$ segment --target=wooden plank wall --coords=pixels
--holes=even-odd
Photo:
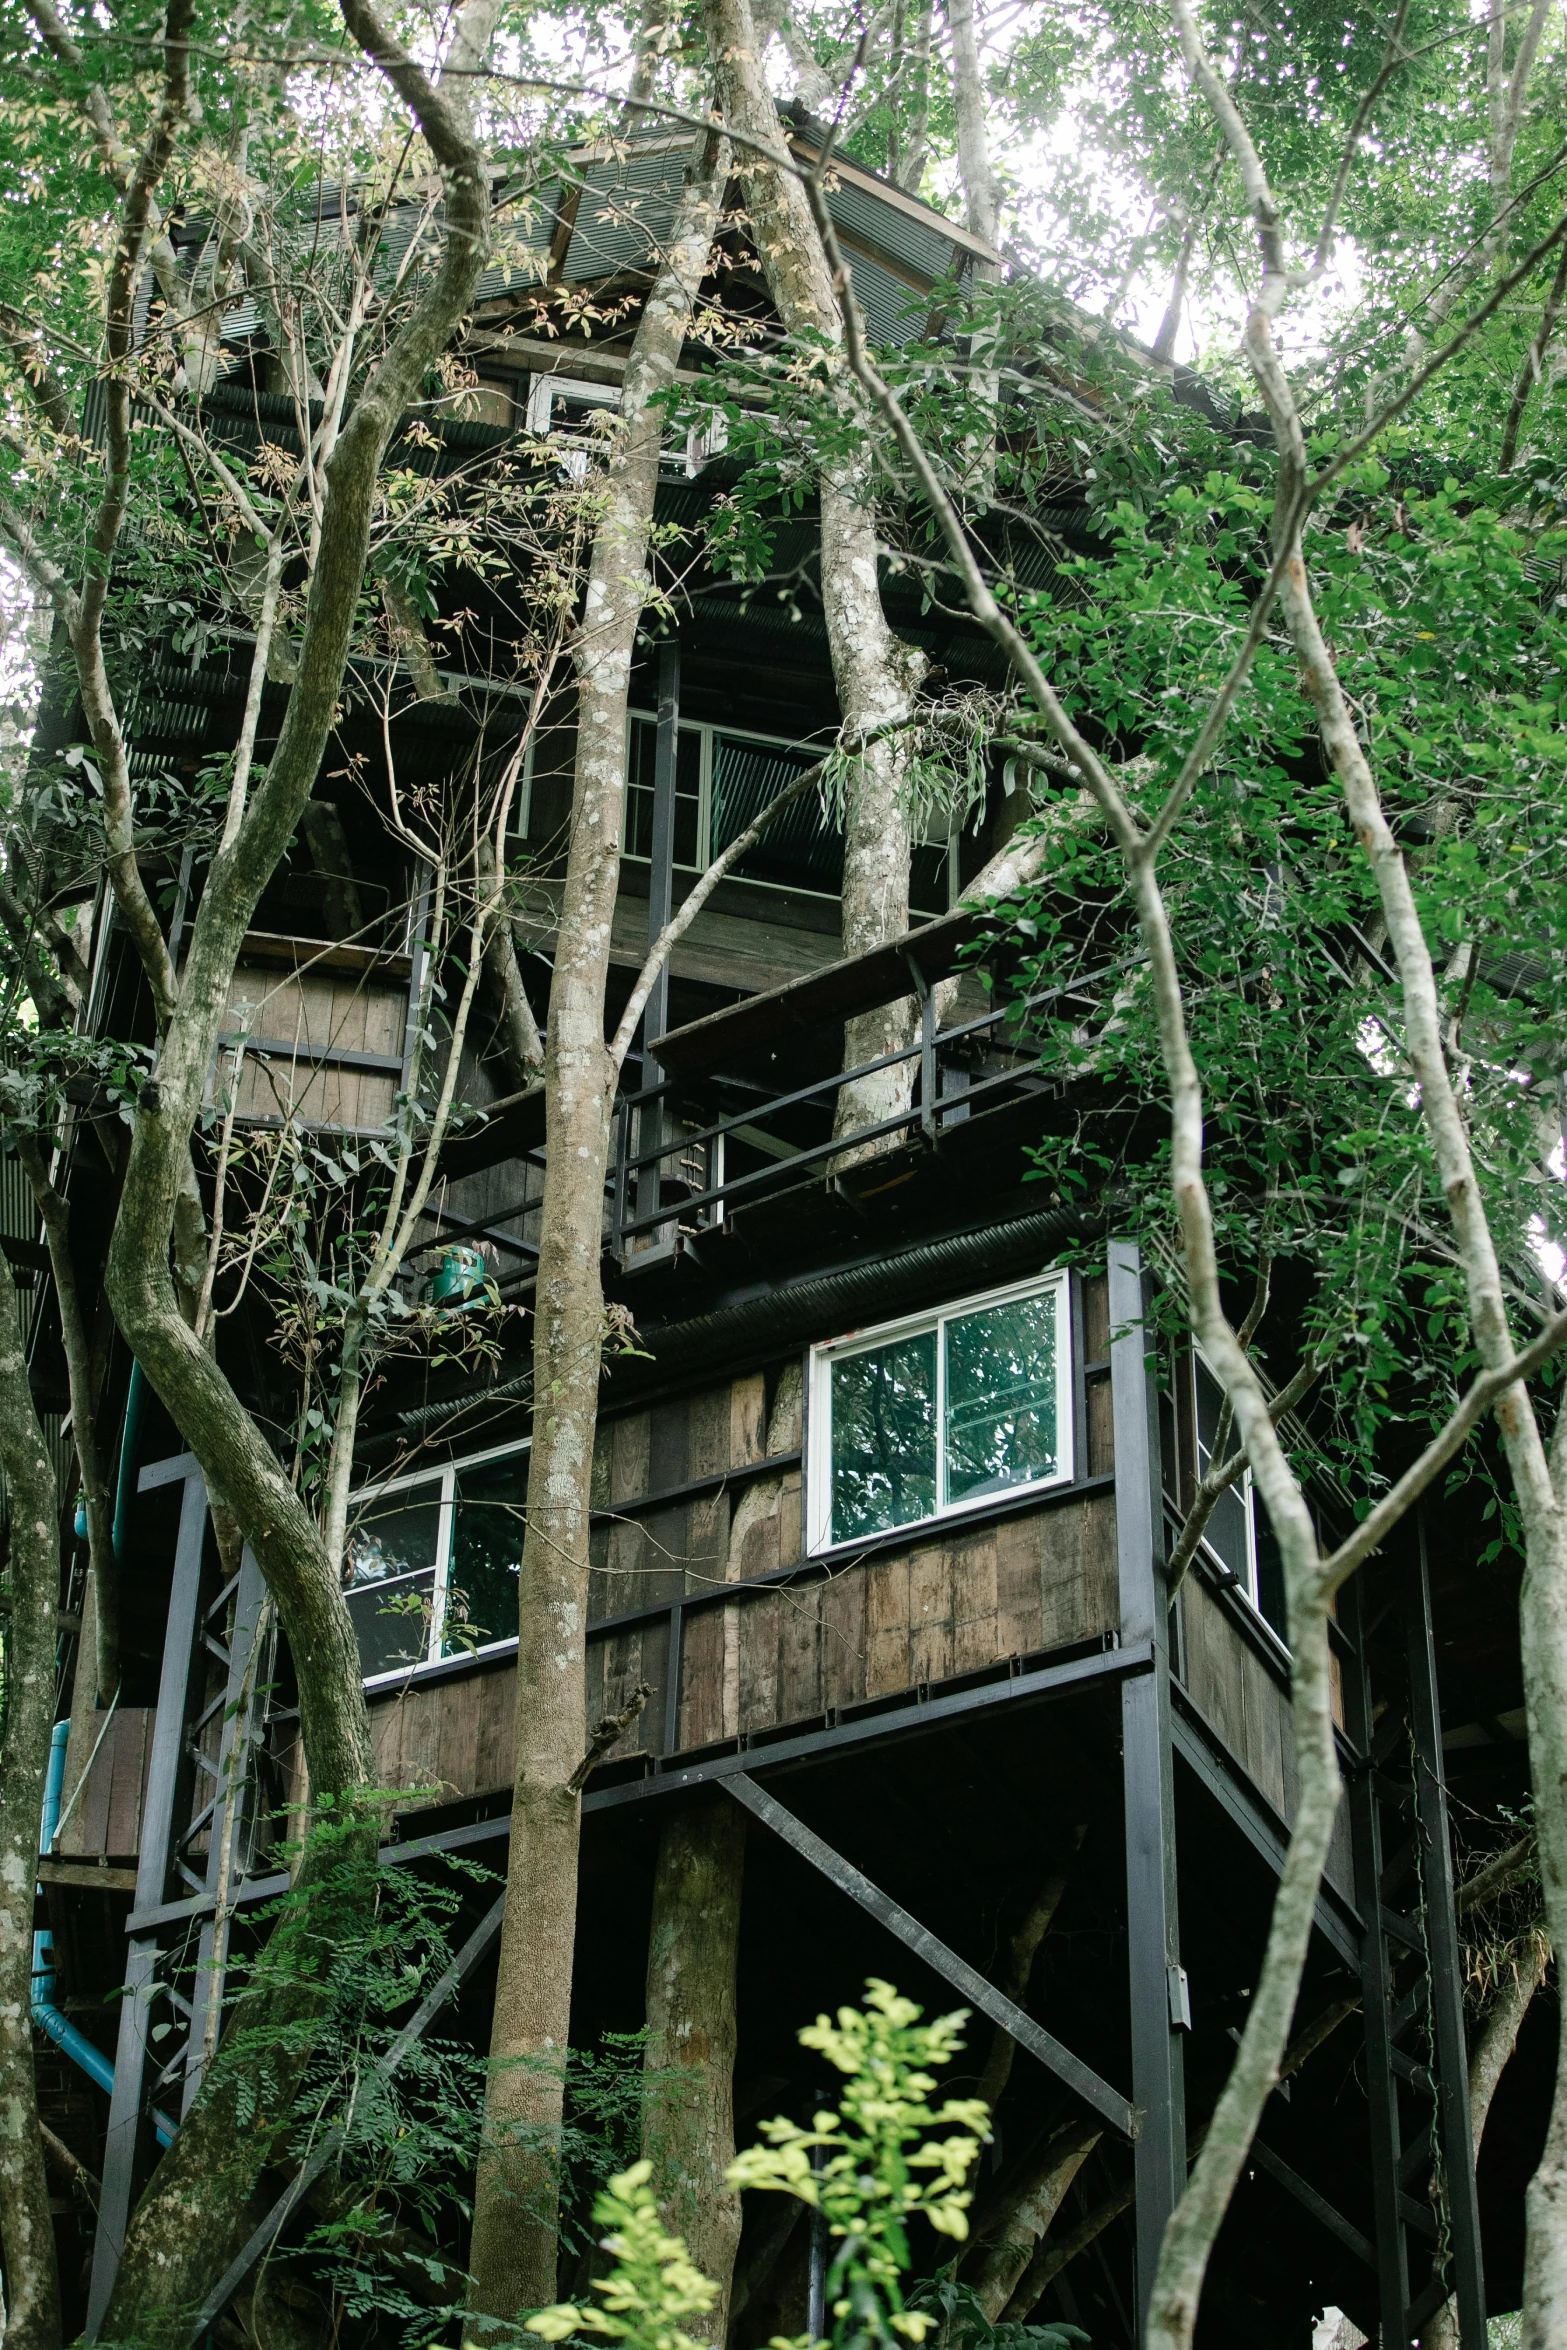
[[[1183,1584],[1181,1595],[1183,1686],[1210,1728],[1248,1774],[1287,1826],[1293,1824],[1298,1796],[1288,1691],[1244,1636],[1215,1592],[1194,1573]],[[1326,1873],[1335,1887],[1353,1897],[1347,1806],[1341,1806]]]
[[[360,970],[307,969],[289,972],[242,960],[230,982],[223,1022],[225,1033],[245,1028],[250,1034],[276,1043],[401,1056],[406,1026],[407,978],[382,979]],[[242,1117],[276,1118],[292,1112],[309,1123],[378,1130],[390,1123],[397,1079],[390,1074],[247,1057],[238,1090],[237,1113]]]
[[[75,1774],[67,1768],[61,1807],[70,1802],[87,1757],[93,1757],[84,1786],[59,1838],[58,1853],[67,1858],[132,1859],[138,1852],[156,1708],[116,1708],[95,1758],[92,1750],[106,1719],[102,1711],[87,1714],[81,1745],[83,1761]]]

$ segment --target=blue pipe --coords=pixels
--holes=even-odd
[[[113,2091],[114,2065],[54,2004],[55,1977],[52,1956],[52,1932],[36,1929],[33,1938],[31,2010],[33,2022],[107,2094]],[[70,1721],[59,1721],[54,1727],[46,1776],[39,1851],[46,1854],[53,1840],[61,1807]],[[174,2125],[162,2113],[154,2116],[159,2143],[166,2146],[173,2139]],[[127,1421],[127,1443],[131,1432]]]

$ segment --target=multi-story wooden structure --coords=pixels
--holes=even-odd
[[[1294,1803],[1285,1628],[1266,1533],[1243,1488],[1226,1503],[1172,1611],[1161,1561],[1213,1435],[1215,1390],[1201,1362],[1144,1335],[1151,1268],[1100,1210],[1042,1205],[1024,1150],[1063,1106],[1037,1079],[1028,1024],[1071,1016],[1071,1000],[936,996],[978,935],[962,890],[1021,804],[999,772],[977,825],[919,850],[909,936],[868,956],[840,954],[835,831],[810,799],[724,885],[677,952],[619,1106],[605,1260],[644,1350],[608,1366],[597,1457],[589,1718],[647,1684],[650,1700],[585,1795],[576,2036],[639,2023],[651,1852],[668,1808],[718,1789],[750,1815],[740,1976],[739,2126],[815,2092],[793,2031],[878,1972],[936,2005],[974,2008],[975,2070],[992,2026],[1018,2043],[987,2174],[993,2183],[1071,2116],[1100,2134],[1047,2244],[1084,2236],[1041,2300],[1107,2346],[1132,2340],[1155,2246],[1243,2020]],[[1327,2305],[1404,2345],[1456,2291],[1466,2350],[1480,2350],[1484,2308],[1516,2304],[1522,2179],[1539,2117],[1521,2086],[1477,2186],[1469,2147],[1450,1803],[1518,1795],[1523,1771],[1511,1586],[1467,1581],[1476,1535],[1460,1496],[1369,1568],[1335,1632],[1346,1803],[1323,1889],[1298,2029],[1338,2020],[1270,2108],[1213,2267],[1203,2341],[1303,2345]],[[251,1657],[262,1592],[253,1562],[224,1579],[197,1470],[148,1394],[127,1415],[120,1473],[128,1602],[124,1682],[111,1714],[73,1706],[62,1766],[69,1811],[42,1870],[59,2008],[100,2053],[100,2086],[79,2090],[67,2125],[104,2172],[89,2320],[102,2312],[130,2199],[199,2081],[221,1940],[276,1891],[270,1822],[294,1784],[286,1656]],[[384,1782],[406,1791],[398,1854],[468,1851],[504,1869],[512,1772],[515,1592],[528,1440],[528,1360],[522,1343],[483,1375],[391,1376],[368,1415],[350,1592]],[[627,987],[655,914],[829,736],[837,718],[821,621],[702,578],[640,665],[616,964]],[[240,1115],[381,1130],[402,1075],[419,947],[416,880],[374,821],[376,725],[345,874],[304,840],[267,895],[235,983],[235,1021],[249,1039]],[[424,1255],[477,1246],[503,1295],[526,1300],[536,1250],[542,1117],[476,1049],[464,1092],[502,1105],[447,1143]],[[474,323],[485,415],[444,429],[466,461],[524,428],[561,434],[616,394],[625,330],[564,350],[529,329],[523,295],[496,282]],[[544,285],[631,285],[674,195],[679,143],[648,140],[563,182],[537,261]],[[833,200],[877,331],[922,332],[935,284],[963,270],[974,242],[902,193],[845,169]],[[834,1123],[846,1016],[904,998],[915,1006],[911,1101],[849,1174]],[[245,673],[207,653],[151,670],[134,718],[141,757],[190,761],[228,737]],[[518,825],[530,866],[542,1016],[572,740],[566,704],[533,752]],[[807,2322],[809,2231],[760,2260],[754,2224],[741,2253],[734,2350]],[[291,431],[247,317],[234,318],[234,370],[211,401],[237,439]],[[473,732],[474,693],[397,718],[404,775],[435,771]],[[952,675],[989,675],[983,641],[886,584],[890,616]],[[105,902],[97,911],[95,1019],[123,1033],[140,1019],[133,962]],[[493,1918],[478,1893],[451,2014],[483,2045]],[[1032,1978],[999,1986],[1007,1935],[1052,1875],[1065,1885]],[[670,518],[695,515],[725,460],[676,448],[662,492]],[[109,1196],[84,1136],[71,1175],[83,1259],[102,1243]],[[273,1414],[277,1366],[242,1324],[225,1344],[246,1399]],[[726,246],[727,290],[762,316],[759,281],[736,237]],[[53,1402],[46,1312],[36,1359]]]

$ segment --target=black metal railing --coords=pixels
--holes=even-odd
[[[1127,967],[1119,961],[1055,987],[1040,990],[944,1028],[937,1023],[936,992],[912,962],[908,996],[919,999],[919,1028],[908,1044],[776,1094],[720,1070],[673,1078],[618,1097],[612,1177],[612,1247],[624,1262],[636,1263],[636,1246],[680,1226],[713,1225],[741,1201],[748,1204],[792,1188],[834,1162],[858,1157],[874,1144],[919,1138],[934,1149],[949,1130],[987,1109],[1048,1089],[1033,1023],[1041,1012],[1088,1012],[1100,1002],[1104,986]],[[842,1131],[836,1130],[839,1097],[890,1070],[909,1070],[907,1106]],[[754,1097],[730,1115],[691,1120],[691,1108],[736,1089]],[[721,1164],[730,1141],[768,1153],[772,1163],[735,1172]],[[768,1123],[784,1119],[818,1129],[812,1133],[773,1131]],[[693,1186],[688,1176],[698,1154],[703,1154],[708,1178]],[[1005,1066],[986,1067],[985,1044]]]

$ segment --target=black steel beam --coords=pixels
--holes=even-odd
[[[1410,1579],[1406,1616],[1412,1723],[1416,1756],[1422,1902],[1434,2057],[1437,2070],[1441,2168],[1461,2350],[1486,2350],[1488,2334],[1464,2012],[1464,1975],[1457,1927],[1424,1513],[1418,1512],[1418,1555]]]
[[[1366,1918],[1361,1957],[1366,2071],[1381,2338],[1385,2350],[1404,2350],[1409,2338],[1408,2315],[1410,2285],[1407,2241],[1399,2213],[1399,2182],[1402,2152],[1401,2120],[1389,2017],[1394,1995],[1390,1954],[1384,1933],[1379,1892],[1383,1870],[1381,1813],[1372,1769],[1367,1763],[1352,1774],[1348,1790],[1357,1896]],[[1346,1591],[1344,1615],[1361,1654],[1344,1678],[1345,1708],[1350,1738],[1368,1755],[1375,1727],[1375,1710],[1365,1646],[1366,1570]]]
[[[1292,2197],[1367,2266],[1374,2270],[1377,2265],[1376,2250],[1371,2240],[1259,2138],[1253,2141],[1252,2156],[1256,2164],[1289,2192]]]
[[[972,1688],[908,1702],[861,1718],[775,1740],[746,1750],[736,1747],[692,1763],[661,1761],[643,1777],[620,1785],[588,1790],[583,1799],[584,1814],[608,1811],[684,1793],[749,1771],[838,1759],[886,1739],[907,1737],[1000,1704],[1041,1702],[1150,1670],[1151,1660],[1147,1649],[1118,1649],[1081,1657]],[[510,1816],[505,1813],[383,1847],[380,1859],[388,1866],[510,1839]],[[205,1914],[212,1905],[204,1892],[187,1898],[134,1909],[126,1923],[128,1934],[149,1934]],[[287,1876],[275,1875],[246,1881],[231,1897],[237,1907],[273,1899],[287,1888]]]
[[[752,1814],[995,2023],[1124,2138],[1136,2135],[1132,2104],[1070,2050],[1049,2033],[744,1772],[726,1778],[725,1789]]]

